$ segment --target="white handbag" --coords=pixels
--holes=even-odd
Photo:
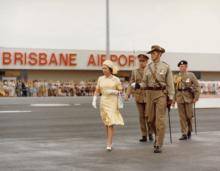
[[[124,104],[123,99],[121,94],[119,94],[118,97],[118,107],[119,109],[123,109],[124,108]]]

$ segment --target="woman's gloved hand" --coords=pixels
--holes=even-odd
[[[97,107],[96,100],[97,102],[97,96],[93,96],[92,106],[96,109]]]

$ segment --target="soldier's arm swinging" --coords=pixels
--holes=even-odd
[[[134,81],[135,83],[134,70],[133,72],[132,70],[131,75],[129,83],[125,96],[125,100],[129,100],[127,99],[130,97],[132,90],[132,86],[131,85]]]
[[[168,113],[170,110],[170,108],[173,102],[174,98],[175,91],[174,86],[174,84],[172,72],[168,66],[166,81],[167,83],[167,94],[168,92],[167,97],[167,103]]]
[[[198,101],[200,95],[201,89],[198,81],[195,75],[193,73],[192,78],[193,76],[192,83],[193,81],[194,95],[194,100],[193,98],[195,104],[196,101]]]
[[[168,68],[167,77],[167,86],[168,96],[170,100],[174,100],[175,89],[174,88],[174,84],[172,70],[171,72],[170,68]]]

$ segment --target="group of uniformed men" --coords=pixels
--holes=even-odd
[[[179,140],[186,140],[191,138],[192,127],[193,109],[193,105],[198,101],[200,93],[200,87],[198,81],[196,77],[192,72],[188,72],[187,68],[188,64],[185,60],[180,61],[178,64],[180,71],[177,75],[173,76],[172,72],[168,64],[160,60],[162,56],[165,51],[165,49],[157,45],[153,45],[150,51],[146,54],[150,54],[152,62],[148,64],[149,57],[145,54],[138,54],[139,68],[132,71],[129,85],[125,97],[127,101],[131,94],[135,97],[136,105],[139,112],[139,116],[140,128],[142,134],[142,138],[138,141],[142,142],[146,142],[149,138],[149,142],[154,140],[154,153],[162,153],[162,147],[165,135],[166,123],[166,110],[167,106],[175,106],[175,102],[177,104],[182,135]],[[152,137],[154,133],[155,137]]]

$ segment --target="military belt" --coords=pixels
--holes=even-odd
[[[167,88],[165,87],[146,87],[145,90],[155,90],[153,91],[165,90]]]
[[[189,88],[184,88],[182,89],[178,89],[178,91],[190,91]]]

